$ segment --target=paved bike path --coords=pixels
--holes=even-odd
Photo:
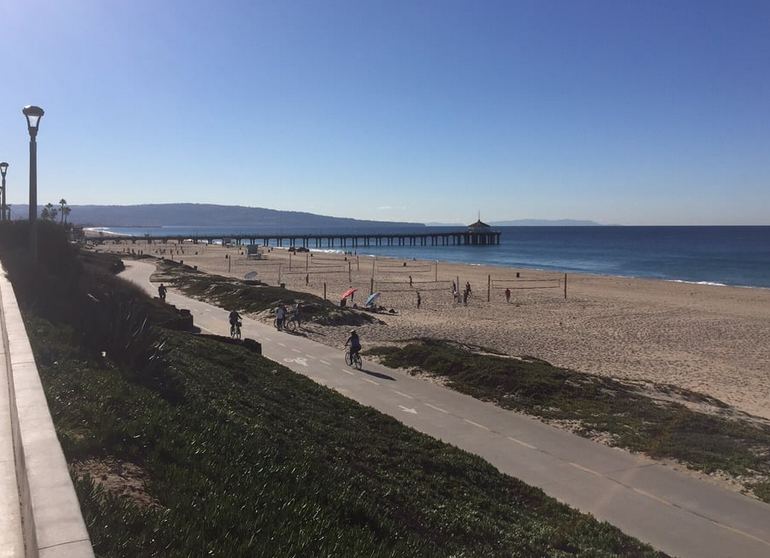
[[[333,389],[346,396],[396,418],[408,426],[482,457],[503,472],[542,489],[550,496],[612,524],[659,549],[676,556],[753,558],[770,556],[770,506],[657,464],[651,460],[593,442],[519,414],[459,393],[434,383],[414,378],[405,373],[364,360],[364,370],[358,371],[345,366],[343,351],[299,336],[277,331],[269,326],[245,317],[242,330],[244,336],[261,341],[264,356]],[[167,302],[192,311],[196,325],[206,331],[222,335],[229,335],[228,311],[169,290]],[[127,269],[122,275],[155,295],[157,291],[148,279],[156,266],[144,262],[126,261]]]

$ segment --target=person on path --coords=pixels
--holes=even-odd
[[[163,283],[162,282],[158,288],[158,291],[159,297],[161,301],[165,301],[166,297],[167,289]]]
[[[301,327],[301,308],[300,303],[296,303],[293,314],[294,320],[298,329]]]
[[[350,330],[350,337],[346,340],[345,347],[350,346],[350,351],[351,357],[356,354],[360,352],[361,348],[360,340],[355,330]]]
[[[286,310],[285,306],[281,303],[276,310],[276,326],[279,331],[283,330],[283,326],[286,314]]]
[[[421,305],[421,296],[418,290],[416,293],[416,301],[417,309],[420,309]]]
[[[505,290],[505,294],[506,302],[509,303],[510,303],[511,292],[509,288],[506,288]]]
[[[242,319],[240,315],[236,310],[232,310],[229,315],[229,322],[231,326],[231,330],[236,325],[240,326],[240,323]]]

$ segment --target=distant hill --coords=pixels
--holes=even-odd
[[[400,228],[416,229],[425,227],[420,223],[374,221],[324,216],[304,212],[284,211],[255,207],[231,206],[207,204],[178,203],[180,204],[154,204],[121,206],[99,205],[72,205],[69,221],[75,224],[90,226],[119,227],[154,227],[158,226],[199,227],[237,227],[260,228],[273,231],[292,229],[322,229],[326,230],[355,229],[369,229],[374,230]],[[26,205],[16,204],[13,208],[14,219],[26,215],[28,210]]]
[[[600,223],[588,220],[573,220],[569,219],[551,220],[529,219],[521,219],[517,220],[499,221],[490,222],[490,225],[495,226],[604,226]]]

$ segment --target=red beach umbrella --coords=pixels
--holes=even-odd
[[[341,295],[341,300],[352,296],[357,290],[356,288],[350,288]]]

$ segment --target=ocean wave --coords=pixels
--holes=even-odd
[[[733,285],[728,285],[724,283],[708,281],[692,281],[676,279],[666,279],[666,281],[670,282],[690,284],[700,285],[717,286],[723,287],[730,286],[735,286]]]

